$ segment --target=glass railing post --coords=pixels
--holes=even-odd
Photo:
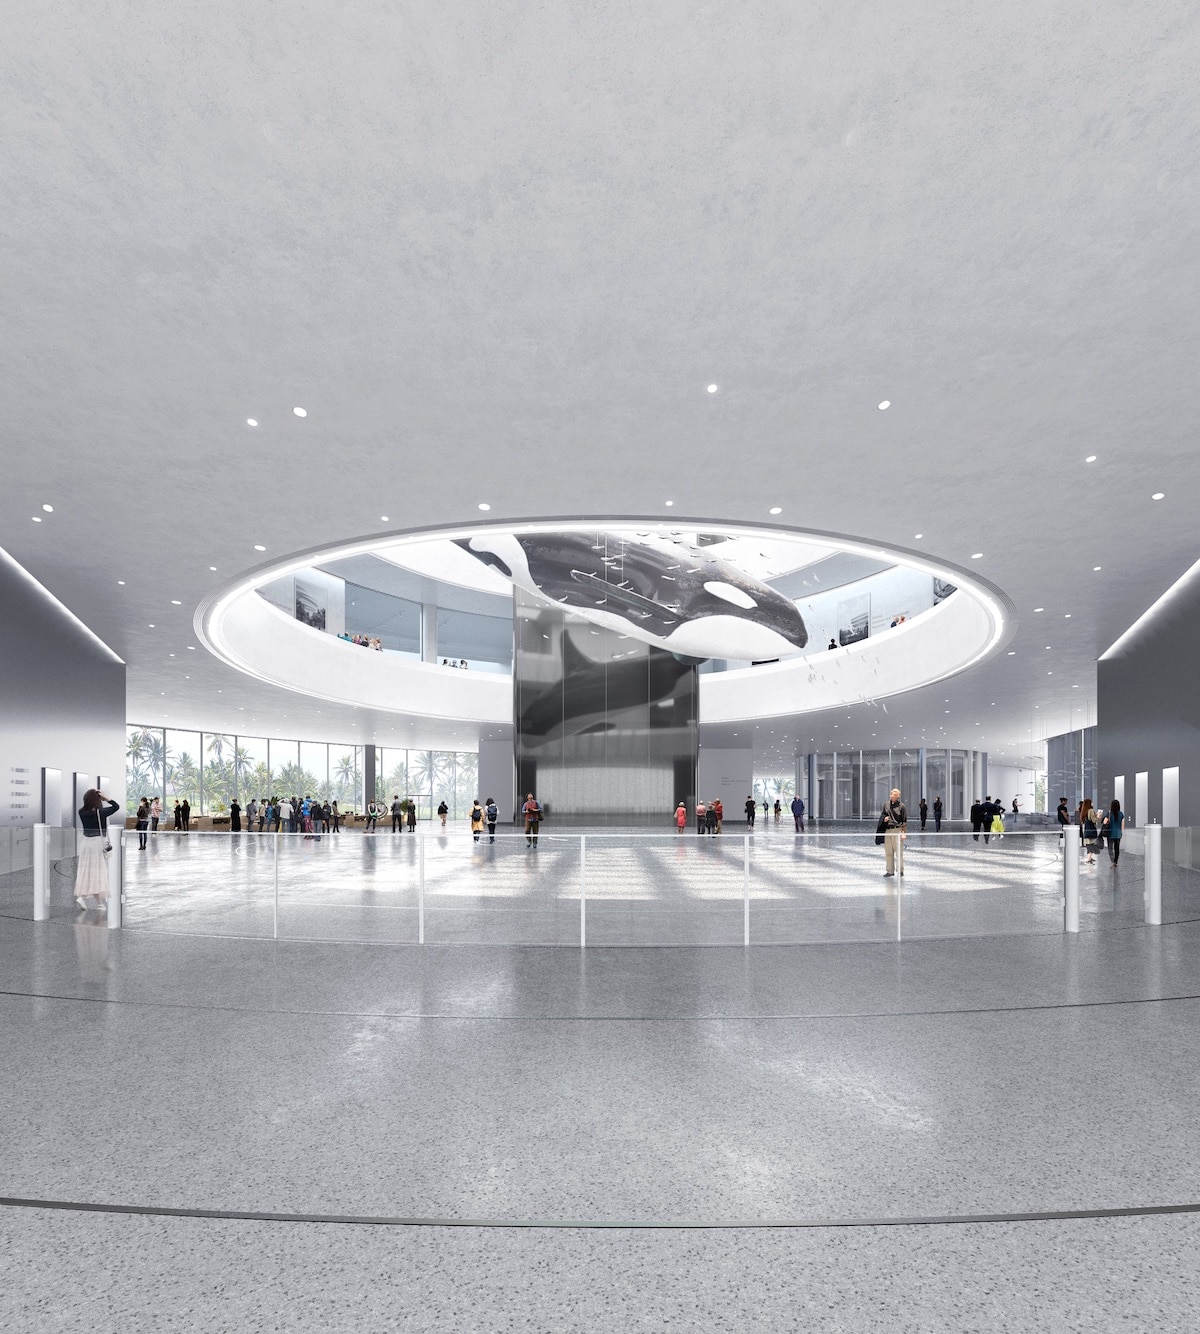
[[[586,948],[586,836],[580,835],[580,844],[579,896],[580,900],[580,949]]]
[[[107,864],[109,883],[109,892],[107,908],[107,925],[109,929],[120,929],[122,925],[122,908],[124,856],[125,845],[124,830],[118,830],[109,838],[112,845],[112,852],[107,855]]]
[[[1078,838],[1072,836],[1073,830],[1068,825],[1063,841],[1064,925],[1064,933],[1078,933],[1080,929],[1079,846]]]
[[[1147,925],[1162,925],[1162,904],[1161,900],[1162,880],[1162,836],[1163,826],[1156,824],[1149,824],[1144,828],[1145,920]]]
[[[750,868],[751,846],[750,836],[748,832],[744,836],[743,865],[743,945],[748,948],[750,942]]]
[[[34,911],[34,921],[49,920],[49,825],[39,822],[33,826]]]
[[[281,834],[277,827],[274,838],[273,879],[273,939],[278,940],[279,881],[280,840]]]

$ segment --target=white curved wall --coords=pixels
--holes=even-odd
[[[925,685],[964,669],[999,645],[1003,627],[995,615],[962,589],[946,601],[873,638],[849,646],[782,662],[702,676],[699,715],[702,724],[751,720],[826,709],[843,704],[881,698]]]
[[[318,698],[419,717],[494,724],[512,721],[512,676],[446,668],[356,646],[306,626],[251,591],[243,593],[226,608],[217,623],[207,627],[207,636],[220,653],[235,665],[256,677]]]

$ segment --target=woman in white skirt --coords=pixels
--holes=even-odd
[[[93,905],[88,899],[94,900],[94,907],[105,907],[108,899],[108,868],[105,850],[107,845],[107,819],[119,809],[119,802],[106,800],[97,789],[89,789],[84,796],[83,804],[78,813],[83,835],[79,850],[75,888],[75,902],[80,909],[86,910]]]

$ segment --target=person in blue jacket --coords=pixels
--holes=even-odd
[[[791,810],[794,818],[795,828],[796,832],[804,832],[804,824],[805,804],[801,797],[797,794],[793,799],[791,803]]]
[[[1111,863],[1115,867],[1119,861],[1120,843],[1125,815],[1121,808],[1119,800],[1114,799],[1111,803],[1109,812],[1104,821],[1104,830],[1107,837]]]

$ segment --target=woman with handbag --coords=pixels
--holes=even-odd
[[[80,843],[74,893],[77,906],[83,911],[92,906],[106,907],[109,892],[107,854],[111,849],[107,834],[107,819],[119,810],[119,802],[107,801],[97,789],[90,789],[85,792],[82,806],[77,813],[84,837]],[[93,898],[94,904],[87,902]]]

